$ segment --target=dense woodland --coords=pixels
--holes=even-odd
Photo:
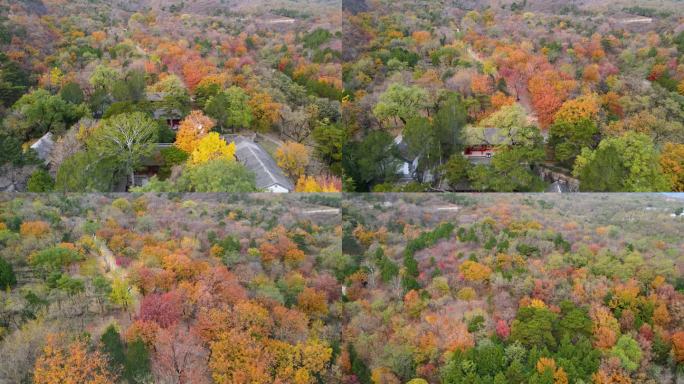
[[[21,191],[122,191],[136,184],[135,172],[153,163],[155,178],[140,191],[193,192],[255,192],[254,177],[235,158],[226,134],[260,135],[264,147],[301,192],[354,191],[542,191],[548,188],[550,171],[583,191],[683,191],[684,187],[684,33],[681,1],[542,1],[538,0],[386,1],[345,0],[269,1],[210,0],[190,2],[163,0],[109,1],[95,0],[1,0],[0,5],[0,159],[1,189]],[[56,143],[46,166],[29,147],[48,132]],[[495,147],[493,157],[472,161],[462,153],[474,144]],[[410,164],[410,174],[398,174],[403,164]]]
[[[336,361],[340,353],[341,289],[334,268],[341,256],[339,196],[306,194],[284,198],[268,194],[244,195],[68,195],[0,195],[0,338],[0,382],[48,384],[165,383],[335,383]]]
[[[312,1],[307,3],[214,0],[197,2],[156,0],[118,1],[84,0],[33,0],[15,1],[1,0],[0,5],[0,162],[4,178],[2,188],[38,192],[54,190],[72,192],[121,191],[134,182],[134,172],[153,159],[160,169],[146,190],[192,192],[255,192],[253,176],[233,160],[234,150],[220,134],[262,134],[265,148],[301,191],[316,192],[340,191],[340,150],[344,136],[339,124],[342,92],[341,71],[341,8],[333,1]],[[28,147],[47,133],[52,133],[55,144],[46,167]],[[177,132],[169,128],[168,121],[178,122]],[[159,148],[158,143],[176,144]]]
[[[459,190],[511,192],[544,190],[547,183],[540,176],[541,167],[577,179],[581,191],[683,191],[684,185],[684,8],[681,1],[553,1],[527,0],[505,1],[364,1],[344,0],[344,21],[343,80],[347,98],[343,102],[343,122],[350,140],[343,149],[343,164],[349,190],[402,191]],[[472,143],[482,143],[485,128],[499,128],[495,140],[483,140],[497,148],[490,162],[473,164],[464,158],[462,149]],[[412,182],[398,180],[397,165],[418,159]],[[400,153],[395,140],[401,135],[405,149]]]
[[[0,318],[0,383],[311,383],[383,384],[458,383],[622,383],[674,384],[684,379],[684,198],[657,194],[559,195],[372,194],[339,196],[327,194],[272,195],[268,194],[66,195],[0,195]]]
[[[684,246],[684,200],[658,195],[623,194],[561,195],[518,194],[465,195],[444,194],[356,194],[343,201],[343,238],[345,294],[343,344],[347,346],[340,356],[343,383],[554,383],[679,383],[684,377]]]

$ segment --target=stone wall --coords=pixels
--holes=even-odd
[[[551,183],[557,182],[561,184],[566,187],[568,192],[579,192],[579,180],[573,177],[555,170],[548,168],[544,166],[540,166],[537,171],[540,177],[545,181]]]

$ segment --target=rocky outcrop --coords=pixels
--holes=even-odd
[[[27,183],[29,178],[36,168],[36,165],[18,167],[6,164],[7,165],[0,166],[0,192],[25,192],[27,189]]]

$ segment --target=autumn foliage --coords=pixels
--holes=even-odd
[[[213,160],[224,160],[235,161],[235,145],[234,141],[229,144],[215,132],[211,132],[198,141],[193,151],[192,152],[189,160],[192,165],[198,165],[206,163]]]
[[[288,141],[279,147],[276,152],[275,156],[278,166],[282,168],[290,175],[295,178],[299,178],[304,172],[310,161],[310,155],[308,150],[305,145],[296,142]]]
[[[195,150],[200,140],[206,136],[212,129],[215,125],[215,122],[210,118],[206,116],[200,111],[192,111],[180,124],[176,138],[175,145],[180,149],[186,152],[191,153]]]
[[[327,193],[342,192],[342,182],[337,178],[333,176],[318,176],[316,177],[301,175],[297,181],[295,189],[296,192],[323,193]]]
[[[684,144],[666,143],[660,158],[660,165],[662,168],[665,175],[669,177],[672,183],[673,191],[684,192]]]
[[[672,335],[672,340],[674,356],[677,362],[681,363],[684,362],[684,331],[679,331]]]
[[[60,335],[48,335],[42,353],[35,363],[34,384],[112,384],[116,382],[116,376],[109,372],[106,358],[98,352],[91,353],[87,349],[85,343],[78,341],[65,344],[65,340]]]
[[[47,235],[50,231],[50,227],[49,224],[43,221],[28,221],[21,224],[20,229],[20,234],[23,236],[28,236],[39,237]]]
[[[467,281],[480,281],[488,279],[492,272],[490,268],[475,261],[468,260],[463,262],[459,268],[459,270],[463,276]]]

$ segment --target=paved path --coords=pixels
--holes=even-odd
[[[455,211],[460,210],[460,207],[456,206],[444,206],[440,207],[437,207],[433,210],[438,211]]]
[[[340,209],[318,209],[316,210],[311,210],[303,211],[304,214],[338,214],[340,213]]]

